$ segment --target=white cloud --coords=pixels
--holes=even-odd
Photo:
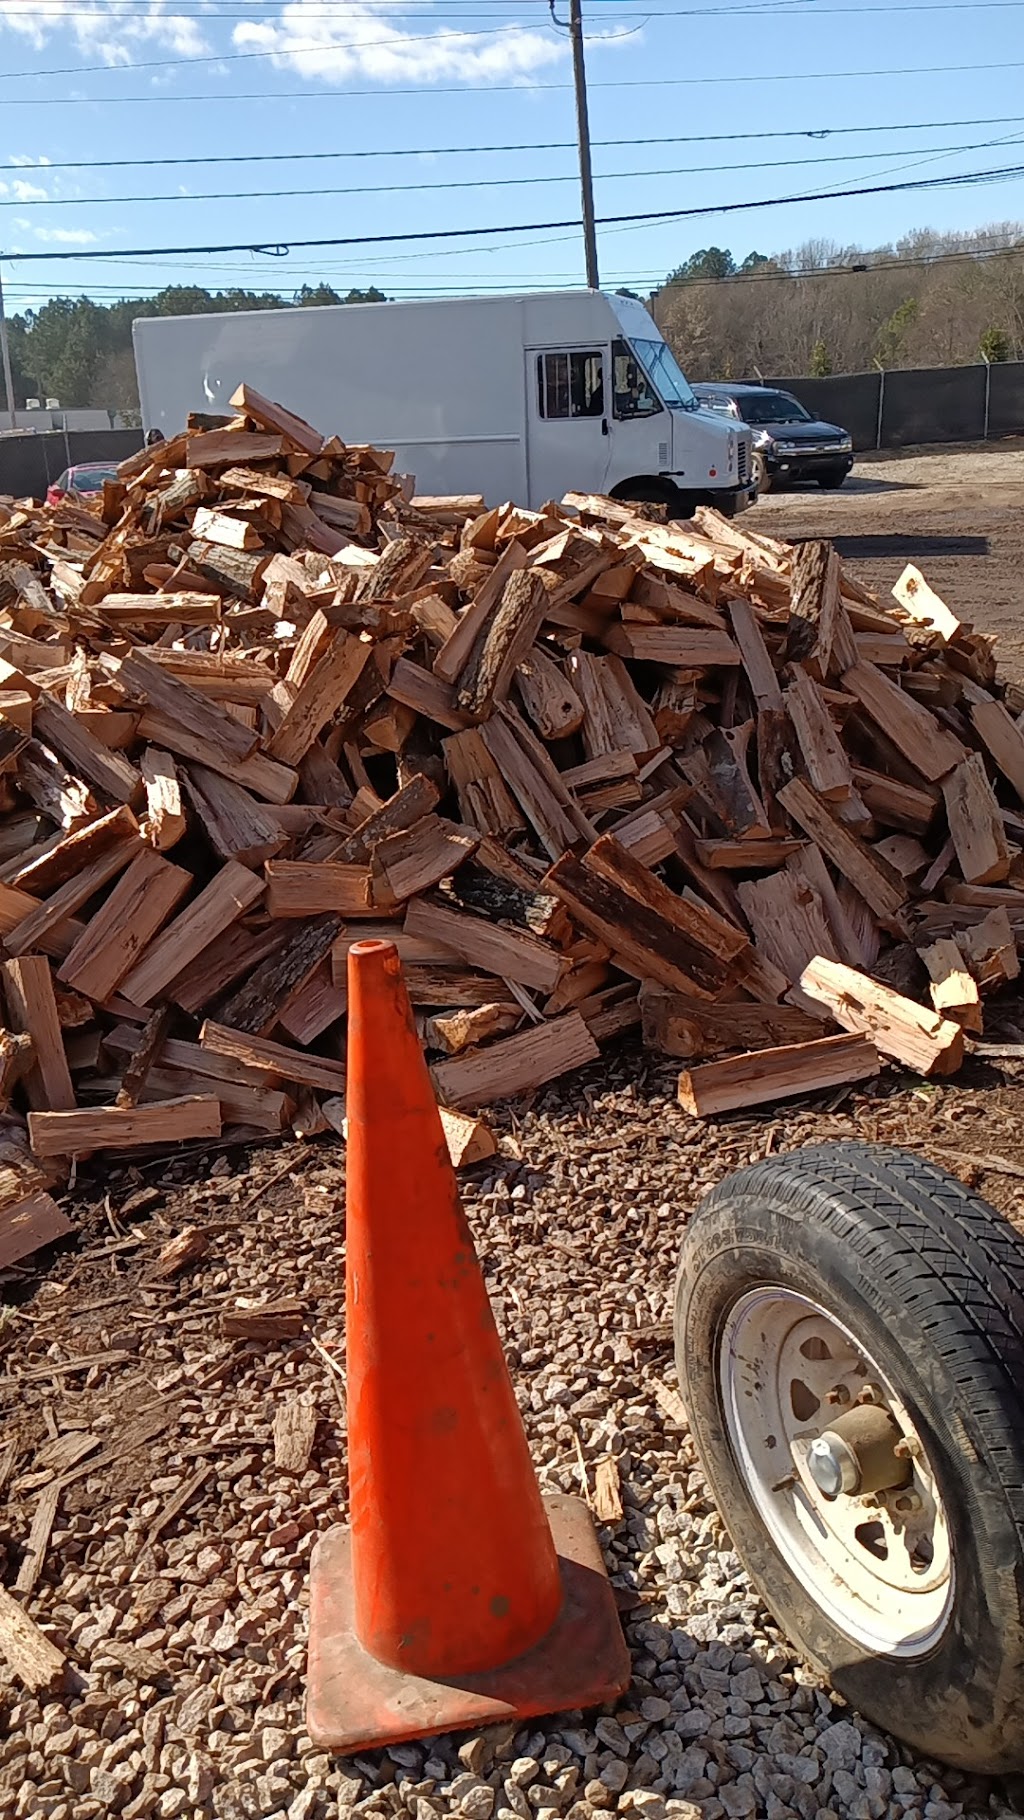
[[[210,47],[195,18],[164,10],[163,0],[147,0],[144,6],[135,10],[129,0],[50,0],[42,11],[30,0],[0,0],[0,30],[6,29],[38,51],[54,39],[88,53],[91,59],[114,66],[134,64],[142,51],[163,50],[185,59],[208,53]]]
[[[11,164],[18,167],[46,167],[52,162],[47,156],[41,155],[37,157],[32,155],[12,153],[8,159]]]
[[[57,245],[82,246],[95,244],[103,237],[89,230],[48,229],[32,227],[31,231],[38,241]]]
[[[23,203],[28,203],[47,199],[48,194],[47,190],[37,185],[21,180],[16,180],[6,187],[15,201]]]
[[[489,33],[456,33],[444,22],[434,32],[425,31],[426,20],[418,19],[410,31],[391,25],[387,14],[398,11],[409,15],[392,0],[360,0],[334,18],[325,15],[323,0],[287,0],[276,20],[245,21],[233,28],[233,42],[239,50],[272,51],[274,63],[301,76],[337,84],[357,76],[382,83],[409,81],[528,79],[536,72],[568,57],[568,39],[552,30],[537,31],[514,25]]]

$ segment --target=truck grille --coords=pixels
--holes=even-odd
[[[743,435],[737,438],[737,473],[738,479],[741,484],[748,480],[750,469],[750,446],[749,439]]]

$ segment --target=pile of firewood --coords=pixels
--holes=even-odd
[[[680,1103],[701,1115],[864,1079],[890,1057],[925,1074],[953,1072],[982,1022],[982,998],[1017,974],[1016,937],[1024,928],[1024,732],[985,637],[964,626],[909,568],[888,611],[847,576],[828,544],[792,548],[703,509],[687,526],[657,522],[658,511],[575,494],[536,513],[475,498],[417,499],[382,451],[344,447],[243,386],[233,421],[202,422],[125,462],[98,509],[0,501],[0,972],[6,1012],[0,1048],[0,1267],[54,1235],[64,1219],[47,1192],[76,1155],[221,1135],[342,1128],[346,949],[370,933],[397,940],[457,1160],[486,1153],[494,1139],[465,1112],[595,1060],[601,1042],[635,1025],[653,1047],[686,1060]]]

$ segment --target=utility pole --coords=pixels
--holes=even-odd
[[[0,269],[0,359],[2,363],[6,401],[6,406],[10,430],[16,429],[14,394],[7,326],[4,308],[2,277],[2,269]]]
[[[580,177],[587,286],[591,289],[599,289],[599,280],[585,65],[581,0],[570,0],[569,22],[558,19],[554,9],[554,0],[548,0],[553,22],[571,35]]]

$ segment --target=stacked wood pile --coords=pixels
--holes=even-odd
[[[992,648],[908,570],[886,611],[845,573],[829,545],[787,546],[705,510],[684,526],[656,522],[657,511],[575,494],[535,512],[468,499],[415,499],[385,452],[344,447],[243,386],[232,421],[201,424],[124,462],[98,510],[0,505],[0,963],[6,1017],[0,1037],[0,1267],[63,1229],[50,1189],[75,1155],[245,1133],[342,1128],[346,951],[353,940],[379,933],[397,940],[457,1159],[486,1154],[494,1139],[466,1112],[595,1060],[603,1042],[637,1025],[652,1046],[685,1060],[680,1102],[704,1114],[867,1078],[887,1056],[928,1075],[955,1070],[989,993],[1015,976],[1024,916],[1024,704],[998,682]]]

